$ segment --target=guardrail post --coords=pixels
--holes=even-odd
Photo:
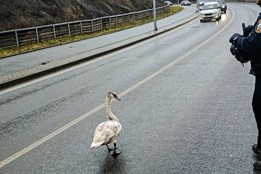
[[[53,25],[53,37],[56,38],[56,36],[55,25]]]
[[[93,23],[93,19],[91,19],[91,23],[92,33],[94,29]]]
[[[68,34],[71,35],[70,24],[68,21]]]
[[[17,31],[18,30],[14,30],[15,34],[16,42],[17,47],[19,47],[19,43]]]
[[[80,32],[82,35],[83,32],[82,21],[80,21]]]
[[[39,38],[38,27],[36,27],[36,37],[38,44],[39,42]]]

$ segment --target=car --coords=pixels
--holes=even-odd
[[[182,1],[180,5],[183,6],[191,6],[191,2],[186,0],[184,1]]]
[[[220,6],[218,2],[205,2],[203,6],[201,11],[200,12],[200,22],[205,22],[203,21],[209,20],[216,19],[214,20],[219,21],[221,18],[221,10]]]
[[[164,1],[165,4],[168,5],[172,6],[174,4],[172,2],[168,1]]]
[[[224,0],[218,0],[218,2],[221,8],[221,13],[222,11],[225,15],[226,13],[227,8],[226,1]]]
[[[198,5],[199,10],[202,10],[203,4],[204,6],[205,1],[200,1],[199,0]]]

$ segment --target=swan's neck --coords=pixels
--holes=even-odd
[[[108,98],[107,96],[105,104],[106,114],[110,120],[112,120],[119,121],[119,120],[113,113],[111,107],[111,98]]]

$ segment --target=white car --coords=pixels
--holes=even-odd
[[[187,0],[183,0],[185,1],[182,1],[180,5],[183,6],[191,6],[191,2]]]
[[[221,10],[220,6],[218,2],[205,2],[203,6],[201,11],[200,12],[200,22],[204,22],[206,20],[210,20],[215,19],[217,21],[221,19]]]

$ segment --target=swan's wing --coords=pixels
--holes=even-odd
[[[105,122],[106,124],[104,125],[108,126],[109,129],[113,132],[113,136],[118,136],[122,129],[122,125],[117,121],[113,121],[112,120]]]
[[[115,141],[115,137],[117,137],[118,136],[121,129],[121,125],[115,124],[114,121],[108,121],[106,122],[100,123],[96,128],[95,130],[93,142],[91,146],[92,147],[97,147],[102,145],[112,143],[110,142]]]

